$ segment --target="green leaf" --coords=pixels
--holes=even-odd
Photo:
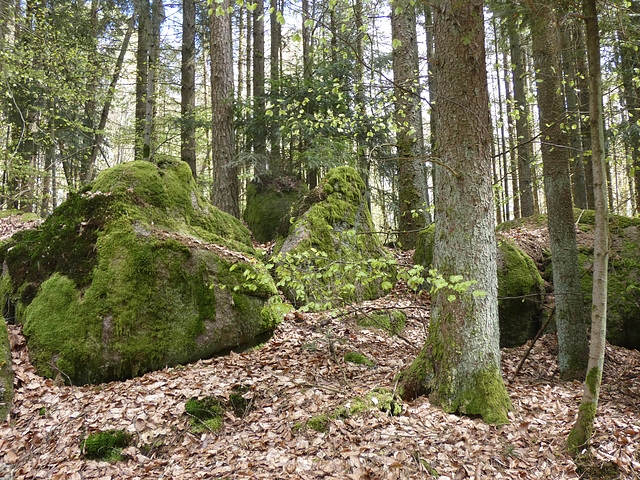
[[[394,50],[402,45],[402,44],[401,40],[397,39],[393,39],[392,43],[392,47]]]

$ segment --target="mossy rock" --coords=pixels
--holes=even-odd
[[[406,324],[407,316],[402,310],[390,310],[388,311],[372,312],[358,316],[357,320],[357,325],[363,328],[368,328],[381,329],[386,331],[393,335],[402,332]]]
[[[608,275],[607,327],[607,339],[611,344],[632,349],[640,349],[640,219],[612,215],[609,222],[611,243],[610,248]],[[584,246],[579,249],[579,261],[584,273],[582,277],[582,288],[586,304],[590,304],[592,298],[593,278],[593,246]],[[591,211],[585,211],[580,219],[588,222],[593,215]]]
[[[292,208],[294,222],[289,231],[287,238],[278,242],[274,251],[275,259],[279,261],[277,255],[297,259],[291,270],[300,278],[292,280],[286,275],[281,275],[279,279],[287,296],[299,306],[312,305],[315,310],[330,306],[377,298],[389,292],[395,282],[396,271],[393,259],[375,234],[365,195],[365,184],[354,168],[344,166],[331,169],[320,184]]]
[[[523,345],[527,340],[534,338],[540,327],[544,316],[543,302],[545,289],[544,282],[532,259],[509,240],[499,240],[498,245],[497,265],[498,285],[498,301],[500,332],[500,347],[513,347]]]
[[[74,384],[97,383],[134,377],[164,367],[191,362],[244,344],[275,327],[289,307],[280,301],[274,282],[265,267],[256,259],[249,232],[239,220],[218,210],[207,202],[198,191],[188,166],[182,162],[151,163],[138,161],[120,165],[101,172],[94,182],[78,194],[73,194],[37,229],[18,233],[8,242],[0,246],[0,260],[3,265],[0,292],[5,317],[22,324],[27,339],[31,358],[39,374],[52,377],[59,371]]]
[[[243,214],[243,218],[256,240],[261,243],[265,243],[286,235],[290,226],[289,222],[291,206],[309,191],[306,185],[298,180],[291,177],[279,177],[275,178],[264,175],[253,180],[247,185],[246,200],[246,207]]]
[[[11,408],[13,397],[13,381],[14,379],[12,367],[12,359],[5,318],[0,318],[0,423],[4,422]]]
[[[529,256],[511,242],[507,240],[499,240],[497,255],[498,293],[499,300],[500,347],[513,347],[522,345],[529,339],[533,338],[539,329],[544,312],[543,305],[544,282],[533,261]],[[433,260],[433,244],[435,227],[432,225],[420,232],[414,256],[414,263],[425,266],[425,272],[430,268]]]
[[[132,437],[122,430],[110,430],[92,433],[85,439],[81,443],[81,448],[84,452],[85,457],[89,459],[97,459],[107,461],[116,461],[123,460],[122,450],[130,445]]]

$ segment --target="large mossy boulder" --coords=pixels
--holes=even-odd
[[[375,233],[365,194],[365,184],[354,168],[342,166],[330,170],[320,184],[293,207],[293,223],[286,238],[280,241],[274,250],[276,273],[285,293],[298,305],[305,305],[311,309],[316,310],[351,302],[377,298],[389,292],[395,282],[396,270],[393,258],[384,248]]]
[[[507,347],[519,346],[535,336],[541,324],[541,320],[544,314],[543,307],[544,282],[532,259],[518,247],[508,240],[499,238],[497,244],[498,305],[500,329],[500,347]],[[419,238],[414,255],[414,263],[422,265],[428,270],[432,265],[433,255],[434,226],[430,225],[419,234]]]
[[[274,282],[262,264],[256,259],[249,232],[240,221],[208,204],[197,190],[188,165],[182,162],[131,162],[104,171],[79,194],[73,194],[38,229],[20,232],[0,246],[2,269],[0,296],[6,319],[23,325],[32,361],[40,375],[52,376],[58,373],[74,384],[96,383],[133,377],[162,367],[191,362],[249,342],[257,336],[274,328],[287,308],[280,302]]]
[[[640,350],[640,219],[616,215],[611,215],[609,221],[610,247],[608,278],[607,325],[607,340],[614,345]],[[590,304],[592,298],[593,276],[593,242],[588,242],[579,240],[579,260],[584,273],[582,277],[582,287],[586,305]],[[576,218],[581,235],[591,240],[595,221],[595,211],[576,211]]]
[[[256,240],[260,243],[265,243],[286,235],[290,227],[289,216],[292,205],[309,191],[306,185],[293,177],[272,177],[264,175],[253,180],[247,185],[246,202],[243,218]]]
[[[13,397],[13,381],[12,358],[6,322],[3,318],[0,318],[0,423],[3,423],[11,408]]]

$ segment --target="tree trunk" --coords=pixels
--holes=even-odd
[[[564,91],[566,102],[568,117],[569,138],[570,152],[570,167],[572,183],[572,191],[574,204],[577,208],[586,209],[588,206],[587,200],[586,183],[582,150],[580,127],[581,126],[579,98],[576,91],[577,81],[575,69],[575,53],[572,46],[571,37],[571,31],[574,27],[571,25],[564,24],[561,29],[562,43],[562,67],[564,79]]]
[[[235,148],[233,106],[233,58],[231,34],[231,26],[227,10],[230,4],[230,0],[223,0],[212,13],[210,18],[211,28],[210,46],[211,62],[212,135],[212,143],[215,147],[212,153],[212,169],[213,177],[212,198],[213,204],[221,210],[238,218],[240,217],[239,204],[239,192],[238,169],[235,163]]]
[[[270,77],[271,81],[270,92],[272,98],[279,98],[280,67],[280,61],[282,41],[281,25],[278,20],[278,14],[281,13],[278,0],[271,0],[270,29],[271,29],[270,56]],[[272,128],[270,139],[270,153],[271,163],[275,172],[282,172],[283,170],[279,128]],[[279,126],[278,109],[274,109],[274,125]]]
[[[398,171],[398,190],[399,198],[398,217],[399,229],[398,240],[404,250],[415,248],[419,230],[426,224],[424,210],[426,188],[423,167],[421,163],[422,148],[420,144],[422,126],[420,112],[420,90],[418,72],[418,52],[416,28],[416,14],[414,4],[408,0],[393,0],[391,4],[392,10],[391,19],[392,35],[394,44],[392,54],[394,77],[396,139]]]
[[[148,89],[149,59],[149,32],[151,20],[151,9],[149,0],[136,0],[134,4],[138,18],[136,62],[136,95],[135,118],[135,137],[134,158],[137,160],[148,159],[148,152],[145,158],[143,137],[145,130]]]
[[[196,52],[195,39],[196,5],[194,0],[183,0],[182,50],[181,63],[181,159],[189,165],[195,179],[197,175],[196,154],[195,99],[196,101],[195,88]]]
[[[255,133],[252,144],[256,158],[256,170],[260,173],[264,172],[267,168],[266,153],[266,132],[263,120],[265,115],[265,65],[264,61],[265,53],[264,24],[264,0],[257,0],[255,3],[256,7],[253,13],[253,93],[254,105],[253,112],[254,118],[261,119],[260,121],[254,122],[254,129]]]
[[[595,208],[596,212],[594,236],[594,262],[592,300],[591,333],[587,379],[584,384],[583,395],[576,422],[569,435],[567,442],[568,449],[574,453],[579,453],[589,441],[592,433],[597,407],[602,376],[605,351],[608,272],[608,215],[605,173],[604,142],[604,129],[602,99],[602,88],[600,62],[600,47],[596,0],[583,0],[583,11],[585,20],[589,71],[590,125],[591,129]]]
[[[436,106],[438,141],[438,158],[435,203],[436,213],[434,253],[434,264],[448,285],[434,293],[432,314],[428,337],[421,352],[403,377],[404,398],[410,398],[430,391],[430,399],[448,412],[482,416],[485,421],[498,424],[508,422],[507,413],[511,406],[501,375],[497,301],[496,251],[493,193],[491,174],[491,132],[489,124],[489,103],[484,49],[483,2],[479,0],[465,1],[439,0],[434,5],[435,35],[435,70],[439,96]],[[455,294],[450,287],[456,281],[455,274],[478,283],[474,286],[485,295],[474,295],[469,291]]]
[[[529,121],[529,108],[526,96],[525,79],[525,69],[524,54],[520,35],[517,24],[517,19],[508,18],[508,33],[510,46],[511,60],[513,64],[513,88],[515,116],[515,123],[517,139],[518,175],[519,194],[521,215],[525,217],[535,214],[532,178],[532,168],[533,154]]]
[[[555,296],[560,375],[564,380],[584,379],[588,349],[588,341],[575,230],[573,216],[566,136],[562,127],[565,122],[560,80],[559,34],[554,11],[549,7],[544,18],[538,17],[532,26],[533,56],[536,75],[545,192],[548,211],[548,225],[552,255],[553,279]]]
[[[95,163],[104,138],[104,132],[108,118],[110,109],[113,99],[128,47],[131,38],[136,17],[135,12],[129,22],[128,28],[122,43],[120,51],[114,70],[109,88],[106,93],[105,102],[103,106],[99,123],[97,128],[94,132],[94,138],[93,143],[87,164],[87,170],[85,178],[82,180],[87,184],[92,181],[94,174]]]

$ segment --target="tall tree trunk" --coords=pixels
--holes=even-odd
[[[265,113],[265,50],[264,27],[264,0],[256,0],[255,4],[256,8],[253,12],[253,97],[254,103],[253,114],[255,118],[264,119]],[[254,128],[255,134],[253,140],[254,153],[256,156],[256,170],[260,173],[264,172],[267,168],[266,153],[266,133],[264,121],[254,122]]]
[[[195,100],[196,100],[195,89],[196,56],[195,35],[196,9],[195,0],[183,0],[182,50],[181,63],[181,159],[189,165],[195,179],[197,175],[196,154]]]
[[[92,146],[87,165],[87,171],[83,182],[88,183],[93,180],[95,163],[104,138],[104,133],[115,91],[120,75],[134,26],[136,16],[135,12],[129,21],[128,28],[123,39],[118,58],[115,65],[110,85],[106,93],[106,97],[103,106],[99,123],[97,128],[94,132],[94,137]]]
[[[213,182],[212,193],[212,202],[219,209],[236,217],[240,218],[238,169],[235,163],[235,147],[233,109],[233,57],[231,35],[231,25],[227,10],[230,4],[230,0],[223,0],[212,13],[210,18],[211,28],[210,38],[211,72],[212,130],[212,144],[216,146],[212,153]]]
[[[270,48],[270,93],[272,98],[279,98],[280,68],[280,63],[282,40],[281,25],[279,21],[280,6],[278,0],[271,0],[270,29],[271,29]],[[271,163],[275,172],[282,172],[283,170],[280,140],[279,125],[279,118],[278,109],[274,109],[274,124],[277,128],[271,128],[270,145],[270,153]]]
[[[562,67],[564,79],[564,91],[566,102],[568,117],[570,156],[570,166],[572,185],[572,191],[574,204],[577,208],[586,209],[588,205],[587,201],[586,182],[582,149],[580,128],[581,124],[579,99],[576,90],[577,82],[575,69],[574,54],[571,38],[571,30],[575,28],[573,25],[564,24],[561,29],[562,45]]]
[[[518,184],[517,157],[515,150],[514,135],[512,118],[513,118],[512,108],[513,102],[510,84],[510,63],[506,49],[503,53],[503,70],[505,90],[506,110],[507,133],[509,144],[508,153],[509,151],[509,166],[511,177],[511,190],[513,194],[514,219],[521,218],[520,209],[520,200],[518,192],[519,189]]]
[[[500,133],[500,139],[501,157],[504,174],[501,179],[502,186],[504,193],[504,221],[510,220],[509,197],[509,169],[507,165],[507,152],[506,145],[504,110],[502,96],[502,88],[500,74],[499,54],[498,35],[498,30],[494,15],[492,19],[492,24],[494,33],[495,63],[496,80],[498,99],[498,125]]]
[[[151,161],[153,160],[152,146],[155,129],[155,123],[157,96],[157,88],[159,71],[160,29],[161,25],[164,20],[164,11],[163,0],[153,0],[151,7],[151,21],[149,25],[149,54],[147,82],[147,89],[145,109],[145,119],[143,133],[143,159]]]
[[[526,217],[535,214],[532,175],[532,168],[533,154],[529,121],[529,108],[526,96],[524,54],[520,34],[518,30],[517,19],[508,18],[508,32],[510,47],[511,59],[513,66],[513,82],[515,118],[517,141],[518,171],[519,196],[522,216]]]
[[[303,54],[302,63],[303,61],[303,78],[306,84],[310,80],[312,73],[312,46],[311,30],[309,22],[312,20],[310,13],[310,8],[309,0],[302,0],[302,32]],[[307,167],[307,184],[310,189],[317,187],[318,177],[318,171],[317,167]],[[306,148],[306,140],[301,137],[301,142],[300,149],[303,150]]]
[[[360,121],[364,125],[367,116],[364,77],[364,44],[365,36],[363,14],[363,4],[362,0],[355,0],[354,7],[354,23],[356,31],[356,41],[355,46],[356,60],[354,84],[355,84],[355,108]],[[367,140],[365,128],[361,126],[357,131],[356,137],[357,149],[359,172],[365,183],[369,208],[371,208],[370,183],[370,166],[369,153],[367,149]]]
[[[136,62],[136,95],[135,118],[135,139],[134,156],[136,160],[148,159],[148,151],[145,157],[143,139],[145,130],[148,89],[149,61],[149,33],[151,21],[151,9],[149,0],[136,0],[134,4],[135,6],[138,19]]]
[[[550,7],[545,9],[546,17],[538,17],[532,26],[533,54],[536,76],[545,192],[548,211],[548,225],[552,255],[553,279],[555,296],[560,376],[567,380],[584,378],[588,353],[588,341],[575,230],[573,216],[566,136],[562,127],[565,122],[561,93],[560,72],[559,34],[554,10]]]
[[[606,341],[606,324],[608,273],[608,215],[605,174],[604,141],[604,125],[603,118],[599,31],[596,4],[596,0],[583,0],[583,10],[586,26],[586,31],[589,73],[590,122],[593,153],[593,171],[596,214],[594,236],[594,260],[591,327],[591,337],[587,379],[584,384],[583,395],[577,419],[568,437],[567,446],[574,453],[579,453],[589,441],[592,433],[597,407],[602,376]]]
[[[455,293],[446,286],[435,293],[429,332],[425,345],[411,367],[403,374],[404,395],[407,399],[430,391],[430,399],[448,412],[482,416],[485,421],[498,424],[508,422],[507,413],[511,406],[501,374],[497,301],[496,248],[493,195],[491,172],[491,132],[489,124],[489,99],[486,74],[482,1],[441,0],[434,2],[435,38],[435,70],[439,94],[436,106],[439,162],[437,166],[434,265],[447,282],[454,281],[456,274],[478,283],[474,286],[485,295],[474,295],[470,292]]]
[[[426,224],[425,214],[419,211],[424,208],[426,188],[424,172],[421,162],[422,148],[420,144],[422,127],[420,111],[420,89],[418,71],[418,54],[415,5],[409,0],[393,0],[391,4],[392,9],[391,18],[392,35],[394,44],[392,54],[394,81],[396,139],[398,172],[398,196],[399,201],[398,214],[399,230],[398,239],[403,249],[415,248],[419,230]]]

